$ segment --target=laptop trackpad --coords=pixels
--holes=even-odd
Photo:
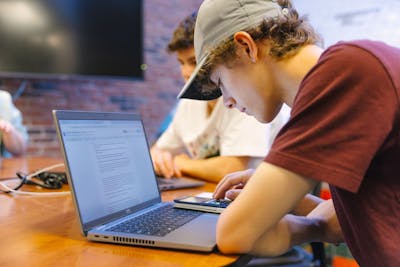
[[[178,242],[186,243],[187,242],[191,244],[195,243],[200,244],[216,244],[216,226],[219,214],[205,213],[200,216],[184,225],[172,232],[165,236],[169,239],[173,239]]]

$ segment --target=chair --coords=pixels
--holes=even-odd
[[[311,264],[312,262],[312,256],[307,252],[303,249],[299,247],[295,247],[290,250],[284,254],[279,256],[273,257],[254,257],[244,266],[249,267],[253,267],[274,266],[285,266],[308,267],[315,266]]]
[[[284,254],[280,256],[272,257],[258,257],[250,255],[243,255],[234,262],[224,267],[326,267],[326,263],[324,250],[324,246],[322,242],[313,242],[309,244],[311,245],[312,253],[307,252],[302,248],[297,246],[293,248]]]

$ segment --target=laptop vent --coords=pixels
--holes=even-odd
[[[120,237],[113,237],[113,239],[115,242],[127,244],[142,245],[155,245],[155,242],[153,241],[138,239],[134,238]]]

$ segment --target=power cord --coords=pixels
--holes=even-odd
[[[36,192],[18,191],[24,184],[31,184],[38,185],[45,188],[50,189],[56,189],[62,186],[57,184],[51,185],[44,182],[42,183],[32,180],[32,178],[37,177],[41,174],[51,170],[55,168],[62,167],[65,165],[62,163],[56,164],[46,167],[25,176],[22,172],[18,172],[15,174],[19,177],[13,179],[19,179],[20,181],[16,186],[12,187],[3,182],[0,182],[0,186],[6,190],[0,190],[5,193],[10,193],[23,195],[40,196],[52,196],[69,195],[70,193],[69,191],[63,192]]]

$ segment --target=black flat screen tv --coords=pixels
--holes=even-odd
[[[143,50],[142,37],[143,28],[142,13],[142,0],[0,0],[0,77],[35,78],[89,78],[142,79]]]

